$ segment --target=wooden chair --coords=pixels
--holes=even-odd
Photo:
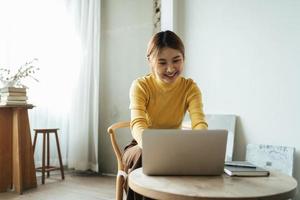
[[[120,122],[113,124],[108,128],[107,132],[109,133],[113,149],[117,159],[118,167],[118,171],[116,179],[116,200],[122,200],[123,198],[123,185],[127,177],[127,173],[124,170],[124,166],[122,162],[122,155],[123,153],[118,143],[117,144],[116,135],[117,129],[124,128],[129,128],[130,126],[130,121],[123,121],[125,122]]]

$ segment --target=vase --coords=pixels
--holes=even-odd
[[[12,81],[1,81],[1,88],[14,87],[18,88],[19,87],[21,86],[19,85],[18,81],[14,80]]]

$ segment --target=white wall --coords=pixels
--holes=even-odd
[[[173,9],[174,11],[173,2],[175,1],[171,0],[161,0],[161,9],[160,7],[161,15],[160,19],[161,23],[161,31],[170,30],[174,31],[173,30],[173,25],[174,23],[173,12],[174,14]]]
[[[149,72],[148,66],[146,60],[146,49],[148,41],[152,34],[152,14],[153,10],[152,1],[146,0],[103,0],[101,7],[101,54],[100,107],[100,117],[99,160],[100,172],[107,173],[115,173],[117,168],[116,161],[108,135],[106,131],[109,125],[116,122],[130,119],[129,104],[129,88],[133,80]]]
[[[295,175],[299,183],[300,181],[300,68],[300,1],[294,0],[246,0],[242,1],[234,0],[221,1],[213,0],[190,0],[186,1],[177,1],[175,17],[177,20],[176,31],[182,36],[186,45],[186,72],[187,76],[194,78],[202,90],[205,113],[226,113],[239,115],[238,119],[234,158],[238,160],[244,159],[246,144],[251,143],[279,145],[296,147]]]

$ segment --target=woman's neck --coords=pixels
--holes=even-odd
[[[165,82],[160,79],[153,74],[152,75],[154,79],[154,80],[159,87],[165,91],[168,91],[174,88],[179,84],[180,80],[180,77],[182,76],[178,76],[176,80],[174,82],[168,83]]]

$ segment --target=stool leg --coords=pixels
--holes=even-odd
[[[33,146],[33,155],[34,155],[36,144],[38,133],[36,130],[35,132]]]
[[[45,182],[45,145],[46,135],[45,134],[47,133],[43,133],[43,144],[42,159],[42,184],[46,183]]]
[[[55,135],[56,139],[57,149],[59,158],[60,168],[62,179],[64,179],[64,171],[63,167],[61,154],[59,142],[58,138],[57,131],[55,131]]]
[[[33,154],[35,151],[35,149],[37,138],[38,133],[36,131],[35,133],[33,145]]]
[[[49,133],[47,133],[47,168],[49,168],[50,164],[50,144],[49,137]],[[47,177],[48,179],[50,175],[50,171],[47,171]]]

